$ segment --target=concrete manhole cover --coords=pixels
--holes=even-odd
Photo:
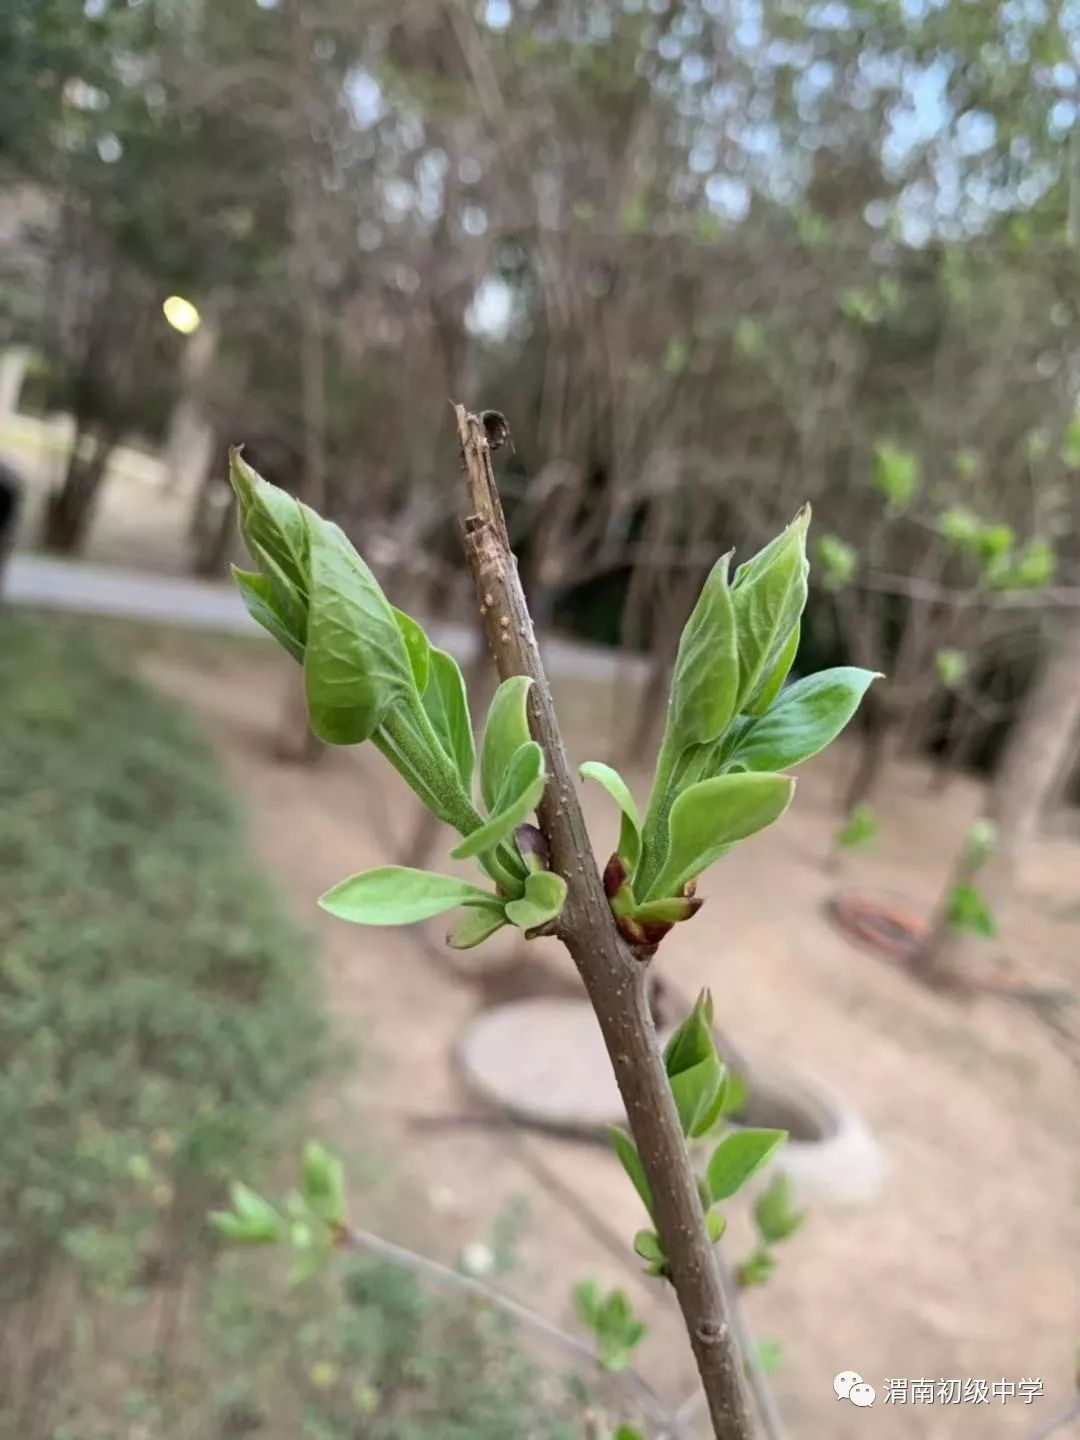
[[[534,1124],[592,1133],[624,1118],[624,1111],[597,1021],[587,1001],[570,998],[544,997],[517,1001],[482,1012],[467,1029],[459,1045],[459,1058],[470,1085],[517,1117]]]

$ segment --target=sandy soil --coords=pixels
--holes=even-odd
[[[751,1056],[803,1066],[843,1092],[861,1113],[885,1150],[889,1171],[879,1198],[856,1206],[816,1204],[806,1229],[784,1249],[775,1282],[749,1299],[752,1325],[784,1346],[775,1390],[793,1440],[849,1440],[873,1433],[885,1440],[980,1440],[1034,1435],[1067,1400],[1080,1321],[1080,1076],[1049,1033],[1023,1009],[994,999],[961,1009],[850,946],[826,921],[822,904],[841,884],[882,889],[928,906],[978,799],[974,787],[956,780],[943,795],[921,768],[900,769],[879,810],[883,834],[873,854],[847,858],[839,876],[821,863],[836,825],[833,803],[840,757],[806,768],[793,811],[778,828],[740,847],[708,879],[704,912],[667,941],[659,962],[683,991],[711,984],[722,1021]],[[693,1384],[688,1352],[666,1293],[639,1275],[628,1242],[643,1216],[614,1159],[601,1147],[487,1125],[454,1066],[454,1047],[464,1024],[486,998],[407,932],[354,930],[317,912],[313,898],[343,875],[394,856],[417,819],[417,807],[374,752],[334,752],[307,771],[273,761],[272,744],[289,670],[270,651],[213,648],[184,641],[146,661],[153,679],[199,713],[249,811],[253,842],[322,952],[317,979],[341,1031],[358,1042],[360,1058],[341,1095],[324,1097],[314,1124],[346,1150],[365,1179],[357,1219],[389,1236],[452,1260],[468,1242],[487,1239],[499,1214],[526,1195],[530,1214],[507,1286],[542,1313],[570,1325],[569,1286],[587,1273],[627,1287],[652,1326],[640,1367],[665,1393],[678,1397]],[[1080,844],[1059,837],[1034,857],[1027,900],[1003,918],[1035,971],[1080,988],[1079,928],[1054,917],[1080,889]],[[832,1376],[854,1368],[882,1391],[885,1378],[1044,1379],[1046,1396],[1033,1404],[886,1406],[879,1400],[871,1415],[833,1397]],[[576,758],[608,758],[582,737],[610,732],[611,701],[577,684],[561,699]],[[610,850],[616,826],[600,791],[583,792],[600,851]],[[728,1253],[737,1258],[748,1242],[745,1217],[735,1214]],[[626,1239],[620,1256],[604,1247],[597,1225]],[[528,974],[538,942],[518,965]],[[512,954],[493,941],[488,959]],[[629,777],[642,796],[648,777]]]

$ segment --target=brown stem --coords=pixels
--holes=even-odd
[[[682,1135],[646,995],[647,966],[622,943],[611,916],[570,772],[549,688],[504,523],[483,426],[479,418],[454,405],[472,513],[464,520],[464,547],[478,594],[485,633],[501,678],[528,674],[534,681],[530,694],[531,727],[547,758],[549,783],[537,811],[555,869],[567,881],[568,895],[556,932],[573,958],[593,1005],[654,1199],[657,1225],[706,1395],[716,1440],[753,1440],[754,1431],[737,1346],[713,1248],[707,1234],[693,1169]]]

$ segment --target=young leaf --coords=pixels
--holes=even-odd
[[[721,1201],[735,1195],[742,1187],[771,1157],[786,1137],[786,1131],[770,1129],[744,1129],[731,1132],[721,1140],[709,1160],[706,1173],[709,1190],[714,1201]]]
[[[481,749],[481,791],[484,802],[490,813],[495,805],[511,762],[521,747],[530,741],[527,713],[528,693],[534,681],[529,676],[514,676],[502,682],[493,695],[485,725]]]
[[[230,1188],[231,1211],[212,1212],[210,1219],[218,1231],[226,1238],[240,1243],[253,1244],[273,1243],[281,1239],[285,1232],[285,1221],[278,1211],[265,1199],[240,1182],[233,1182]]]
[[[801,621],[796,623],[786,646],[780,654],[772,673],[764,683],[750,708],[750,713],[754,716],[763,716],[767,712],[782,689],[791,669],[797,654],[801,635]]]
[[[997,925],[988,903],[977,887],[970,885],[954,885],[949,897],[947,914],[948,922],[954,929],[967,931],[985,938],[993,938],[997,933]]]
[[[872,842],[878,833],[878,822],[873,812],[868,806],[858,805],[852,811],[846,822],[836,836],[836,843],[845,848],[864,848]]]
[[[808,566],[805,555],[806,535],[810,514],[808,506],[803,509],[789,527],[737,570],[731,594],[736,626],[739,663],[738,695],[734,710],[753,713],[763,691],[769,690],[778,668],[789,654],[793,658],[792,637],[806,603]]]
[[[894,510],[903,511],[910,505],[917,491],[919,479],[919,463],[916,456],[890,442],[878,442],[875,447],[872,477],[874,485],[886,498]]]
[[[457,663],[449,654],[433,647],[430,652],[427,686],[422,693],[423,706],[445,752],[454,764],[466,795],[471,795],[475,760],[475,747],[464,679]]]
[[[664,867],[645,899],[680,894],[685,884],[701,873],[733,844],[754,834],[771,824],[784,812],[790,802],[795,781],[784,775],[747,773],[717,776],[691,786],[680,794],[673,804],[669,818],[669,847]]]
[[[330,1225],[344,1222],[346,1210],[344,1168],[341,1160],[316,1142],[312,1141],[305,1146],[302,1163],[301,1186],[303,1197],[314,1214]]]
[[[637,1231],[633,1239],[633,1248],[640,1257],[653,1264],[666,1265],[667,1257],[657,1234],[650,1228]]]
[[[599,1287],[595,1279],[590,1278],[578,1282],[572,1289],[572,1297],[576,1312],[581,1323],[591,1331],[595,1331],[600,1321],[602,1299]]]
[[[778,1173],[755,1203],[753,1212],[756,1228],[764,1242],[774,1244],[784,1240],[794,1233],[804,1221],[806,1215],[795,1207],[791,1181],[785,1173]]]
[[[689,1138],[697,1138],[708,1130],[718,1117],[722,1100],[725,1074],[724,1067],[714,1053],[694,1066],[669,1077],[670,1084],[684,1135]]]
[[[673,672],[665,746],[680,754],[692,745],[710,743],[722,733],[735,712],[739,680],[739,664],[736,637],[736,619],[728,576],[731,554],[721,557],[712,568],[681,636]]]
[[[331,914],[353,923],[371,925],[402,925],[429,918],[461,905],[490,905],[494,898],[489,892],[454,877],[398,866],[385,866],[349,877],[327,891],[318,901],[319,905]]]
[[[252,557],[261,565],[266,558],[276,567],[284,581],[296,589],[303,598],[307,598],[309,586],[309,538],[302,507],[291,495],[266,481],[243,459],[239,446],[230,450],[230,482],[237,497],[241,531]]]
[[[618,853],[623,860],[628,872],[632,875],[640,856],[641,844],[641,828],[636,802],[626,783],[615,769],[601,762],[586,762],[580,766],[581,776],[596,780],[615,801],[621,812],[621,820]]]
[[[463,859],[492,850],[516,829],[535,809],[542,795],[546,782],[543,753],[539,745],[531,740],[521,745],[506,768],[503,784],[489,820],[463,840],[451,853],[454,859]]]
[[[330,744],[357,744],[370,737],[392,704],[415,691],[413,668],[394,613],[373,575],[339,528],[306,510],[310,535],[311,585],[304,670],[311,727],[318,737]]]
[[[507,924],[504,908],[501,904],[482,906],[478,904],[470,907],[446,939],[451,948],[462,950],[473,948],[481,943]]]
[[[232,565],[232,574],[249,614],[299,663],[303,663],[305,649],[303,631],[306,627],[306,613],[303,617],[303,630],[297,623],[295,615],[291,624],[287,618],[270,581],[262,574],[244,571]]]
[[[722,1236],[726,1229],[726,1217],[719,1211],[710,1208],[706,1213],[706,1225],[709,1238],[711,1242],[716,1243]]]
[[[769,710],[745,729],[727,761],[727,765],[755,772],[783,770],[803,762],[827,746],[849,722],[869,685],[876,677],[874,672],[853,667],[839,667],[804,678],[783,691]]]
[[[557,918],[561,912],[566,896],[566,882],[562,877],[550,871],[532,872],[525,878],[524,897],[508,902],[505,907],[505,918],[523,931],[529,931],[544,925]]]
[[[653,1196],[638,1151],[630,1135],[625,1131],[617,1127],[609,1127],[608,1134],[619,1160],[638,1193],[651,1217],[655,1219],[653,1211]]]
[[[411,665],[417,693],[422,696],[428,683],[431,647],[426,634],[418,622],[404,612],[395,607],[391,607],[401,633]]]
[[[696,1066],[705,1060],[716,1056],[715,1044],[712,1029],[714,1017],[714,1010],[711,992],[706,988],[700,992],[690,1013],[673,1033],[666,1044],[663,1055],[666,1072],[670,1078]]]

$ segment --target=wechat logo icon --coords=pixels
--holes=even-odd
[[[838,1400],[846,1399],[858,1407],[871,1407],[876,1399],[876,1391],[873,1386],[865,1382],[857,1372],[845,1371],[837,1374],[833,1381],[835,1395]]]

